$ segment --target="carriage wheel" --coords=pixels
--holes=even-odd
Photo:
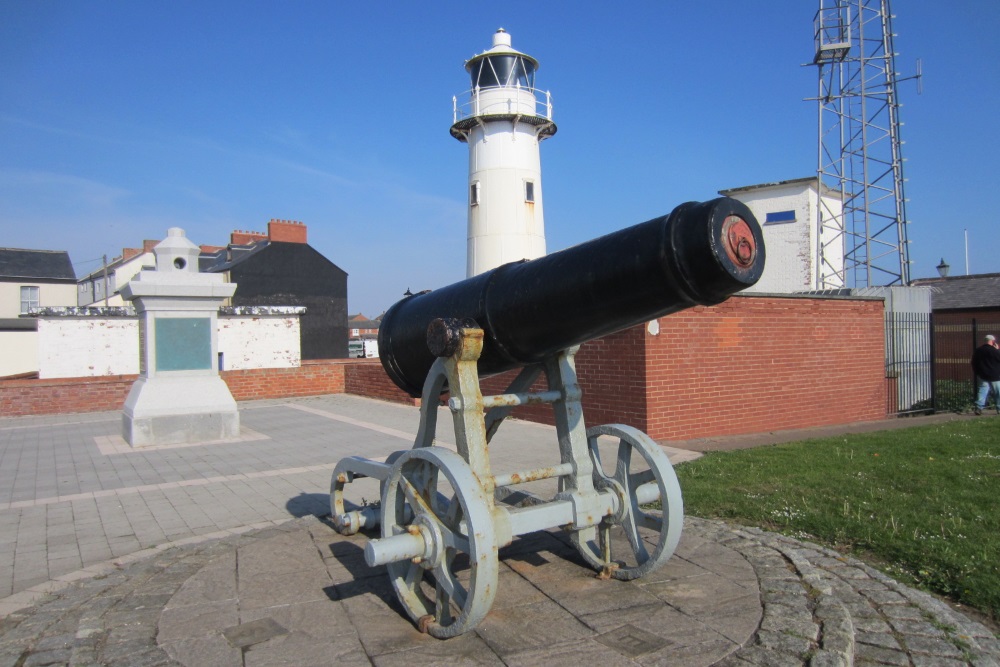
[[[382,500],[382,537],[386,538],[403,533],[422,534],[426,549],[423,557],[391,563],[387,566],[391,582],[403,607],[421,630],[439,638],[456,636],[474,628],[489,611],[495,595],[499,571],[496,536],[489,502],[479,482],[466,462],[457,453],[435,446],[409,450],[399,457],[385,483]]]
[[[614,515],[605,517],[599,525],[578,530],[573,534],[573,542],[586,561],[606,575],[623,580],[635,579],[653,571],[669,559],[679,542],[683,520],[683,503],[679,483],[667,455],[648,435],[632,427],[616,424],[593,427],[587,430],[588,445],[594,466],[594,484],[599,491],[612,490],[620,497],[619,509]],[[602,464],[598,440],[601,435],[619,438],[614,472],[606,470]],[[644,508],[658,500],[660,505],[659,509]]]

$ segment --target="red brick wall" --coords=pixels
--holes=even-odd
[[[648,420],[645,430],[656,440],[685,439],[827,425],[886,418],[883,301],[765,297],[736,297],[719,306],[695,308],[661,319],[659,336],[647,336]]]
[[[992,308],[979,308],[973,309],[938,311],[934,311],[934,318],[936,323],[971,323],[974,318],[983,336],[990,332],[1000,338],[1000,330],[994,331],[992,330],[1000,324],[1000,309]],[[977,342],[981,344],[982,340]]]
[[[50,380],[10,380],[0,381],[0,417],[101,411],[121,408],[130,389],[137,376],[111,376],[98,378],[74,378]]]
[[[344,393],[345,387],[345,375],[344,364],[339,360],[304,360],[301,366],[296,368],[277,368],[222,371],[220,375],[226,383],[236,401],[270,398],[279,398],[309,396],[325,394]]]
[[[71,378],[51,380],[18,380],[0,381],[0,417],[103,411],[121,409],[137,375],[88,378]],[[345,360],[313,360],[304,362],[300,368],[226,371],[220,373],[236,400],[295,397],[345,392],[345,367],[352,362]]]
[[[631,424],[643,428],[647,413],[646,383],[649,378],[646,360],[645,326],[639,326],[584,344],[577,356],[577,369],[584,396],[583,403],[588,426],[612,423]]]
[[[970,309],[934,312],[934,349],[935,379],[974,383],[974,373],[971,366],[971,357],[975,348],[983,344],[985,334],[993,334],[1000,337],[1000,311],[993,309]]]
[[[345,366],[345,392],[351,394],[411,405],[419,405],[419,399],[414,399],[395,385],[387,375],[378,359],[348,360]]]
[[[644,424],[646,412],[645,387],[646,370],[644,360],[644,327],[637,327],[583,344],[576,357],[577,376],[583,395],[584,415],[588,426],[610,423]],[[518,408],[514,414],[517,418],[554,425],[553,411],[549,405],[534,405]],[[482,391],[487,394],[503,392],[516,376],[516,370],[485,380]],[[532,388],[532,391],[545,391],[548,385],[543,374]]]

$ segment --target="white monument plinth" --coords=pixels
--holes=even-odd
[[[123,437],[132,447],[209,441],[237,438],[240,430],[237,404],[217,369],[218,346],[216,320],[219,306],[235,292],[236,284],[224,282],[223,274],[198,273],[199,247],[187,239],[182,228],[170,228],[166,239],[155,246],[156,270],[139,272],[121,291],[123,298],[133,302],[139,319],[140,366],[139,375],[126,400],[123,412]]]

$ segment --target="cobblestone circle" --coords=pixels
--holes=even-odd
[[[1000,667],[1000,642],[985,626],[961,615],[933,597],[899,583],[856,560],[821,547],[768,532],[688,517],[684,531],[739,552],[752,567],[758,580],[763,613],[759,626],[748,642],[716,663],[728,667],[752,665],[829,667],[852,665],[894,665],[918,667]],[[0,667],[38,667],[46,665],[116,665],[138,667],[178,664],[156,643],[161,613],[183,584],[213,561],[245,545],[300,531],[329,530],[317,517],[304,517],[275,526],[208,541],[151,550],[99,575],[56,587],[39,601],[0,620]],[[626,664],[648,664],[640,654]],[[397,614],[395,607],[385,613]]]

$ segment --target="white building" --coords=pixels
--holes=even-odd
[[[828,227],[824,229],[816,218],[819,210],[819,197],[823,196],[824,208],[840,216],[842,207],[839,194],[823,185],[821,194],[818,178],[810,177],[722,190],[720,194],[735,198],[748,206],[761,224],[767,255],[766,265],[760,281],[745,292],[768,293],[786,293],[845,287],[841,284],[821,284],[821,274],[843,275],[844,255],[843,239],[836,243],[835,232]],[[829,254],[832,247],[839,248],[839,253]],[[826,272],[821,271],[824,262],[829,266]]]
[[[0,248],[0,378],[35,372],[38,366],[37,337],[37,320],[26,316],[44,307],[75,305],[76,300],[76,278],[68,253],[64,251],[36,250]]]
[[[142,249],[124,247],[122,256],[114,258],[106,267],[102,266],[78,281],[77,306],[107,306],[118,307],[126,305],[119,291],[141,270],[149,270],[155,267],[155,258],[152,252],[155,241],[145,241]]]
[[[469,187],[467,276],[471,277],[508,262],[536,258],[546,254],[539,149],[539,142],[555,134],[550,93],[534,89],[534,78],[539,62],[530,56],[512,49],[510,35],[500,28],[493,37],[493,48],[469,59],[464,66],[471,76],[471,87],[460,106],[457,96],[453,101],[453,123],[450,134],[469,145]]]

